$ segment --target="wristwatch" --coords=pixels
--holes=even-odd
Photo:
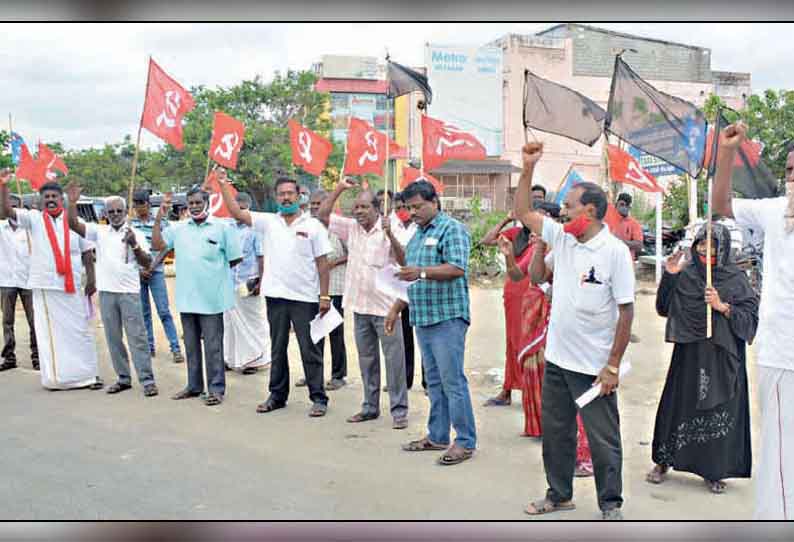
[[[605,367],[610,373],[614,375],[618,375],[619,373],[619,369],[611,365],[607,364]]]
[[[425,270],[423,268],[420,272],[419,276],[421,280],[426,280],[427,278],[427,274]]]
[[[327,295],[320,295],[319,298],[322,301],[330,301],[332,300],[331,296]]]

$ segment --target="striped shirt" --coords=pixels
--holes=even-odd
[[[331,268],[329,274],[329,288],[328,293],[332,296],[341,296],[344,292],[347,263]],[[344,257],[347,253],[345,246],[339,238],[332,233],[329,233],[329,240],[331,244],[332,250],[327,256],[328,259],[338,259]]]
[[[470,322],[468,282],[468,263],[470,251],[470,235],[461,223],[442,212],[438,212],[431,222],[424,227],[419,227],[408,244],[406,252],[406,266],[423,268],[449,264],[464,270],[463,276],[450,281],[420,280],[409,286],[410,323],[414,326],[427,326],[458,318]]]

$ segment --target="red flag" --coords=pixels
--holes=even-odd
[[[387,135],[376,131],[369,123],[357,118],[351,118],[348,134],[346,157],[343,172],[347,174],[358,175],[369,173],[383,176],[383,167],[386,156]]]
[[[760,160],[763,147],[759,141],[745,139],[740,146],[741,151],[743,151],[748,161],[750,167],[757,167]],[[713,128],[711,128],[708,133],[706,142],[704,160],[704,164],[710,164],[713,145]],[[735,153],[734,168],[740,168],[745,167],[744,163],[739,152]]]
[[[473,136],[441,121],[431,118],[425,115],[422,119],[423,149],[423,167],[425,171],[431,171],[451,159],[460,160],[484,160],[487,155],[485,147]]]
[[[43,183],[56,181],[57,177],[55,171],[59,171],[64,175],[68,174],[68,168],[62,159],[53,152],[50,148],[39,142],[39,150],[36,162],[39,176]]]
[[[603,221],[609,228],[611,232],[615,232],[623,219],[623,218],[617,211],[614,205],[610,202],[608,206],[607,212],[603,220]]]
[[[440,181],[427,173],[423,173],[418,169],[407,166],[403,168],[403,176],[400,183],[400,190],[405,189],[410,184],[415,181],[420,177],[423,177],[433,185],[438,194],[442,194],[444,190],[444,184]]]
[[[210,215],[220,218],[230,218],[231,215],[224,201],[220,190],[220,186],[217,178],[217,174],[213,169],[208,176],[203,188],[209,192],[210,192],[209,209]],[[232,196],[235,198],[238,192],[230,183],[229,185]]]
[[[331,142],[293,120],[291,118],[288,122],[293,164],[302,167],[306,172],[316,176],[320,175],[324,169],[333,147]]]
[[[33,189],[38,190],[42,184],[38,179],[36,162],[30,153],[26,144],[22,144],[20,154],[20,162],[16,169],[16,176],[20,179],[26,180],[30,182]]]
[[[401,146],[395,142],[389,138],[389,159],[408,159],[408,153],[406,147]]]
[[[616,182],[630,184],[646,192],[664,192],[663,188],[659,185],[654,176],[645,171],[631,155],[625,151],[614,145],[608,145],[607,149],[609,162],[610,176]]]
[[[219,164],[227,168],[236,169],[238,158],[243,142],[245,131],[245,127],[243,123],[221,112],[216,112],[214,118],[213,133],[208,153],[210,158]]]
[[[182,137],[182,120],[185,114],[192,110],[196,106],[190,93],[164,72],[154,61],[150,59],[149,69],[144,109],[140,125],[179,150],[184,148]]]

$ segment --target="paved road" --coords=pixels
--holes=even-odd
[[[539,441],[518,437],[523,425],[519,393],[509,408],[484,408],[479,405],[499,388],[498,375],[503,368],[504,339],[500,289],[472,289],[473,324],[468,337],[467,367],[476,408],[480,448],[474,459],[457,467],[436,466],[434,454],[410,454],[400,451],[400,443],[423,434],[428,402],[420,390],[410,391],[411,424],[406,431],[391,430],[389,417],[358,425],[346,424],[345,418],[358,410],[362,391],[351,329],[348,325],[350,385],[332,394],[328,416],[310,420],[306,415],[309,405],[306,388],[293,389],[288,408],[268,415],[255,414],[255,405],[265,398],[268,372],[247,376],[228,373],[228,394],[223,406],[210,408],[195,400],[172,402],[168,396],[185,386],[185,365],[172,365],[162,333],[158,327],[160,351],[154,365],[162,395],[144,399],[139,386],[116,396],[85,390],[53,392],[41,389],[37,373],[28,368],[25,324],[18,324],[20,369],[1,374],[4,435],[0,465],[0,520],[240,519],[431,519],[524,520],[523,507],[529,499],[544,495],[545,483]],[[620,400],[624,448],[625,515],[627,519],[750,519],[752,512],[752,481],[729,481],[726,495],[708,494],[700,478],[676,473],[662,486],[649,486],[643,478],[650,465],[650,446],[656,407],[672,349],[663,343],[663,321],[653,313],[653,296],[638,297],[636,332],[643,342],[631,345],[628,354],[635,368],[621,387]],[[553,518],[587,520],[599,518],[592,478],[575,480],[576,510]],[[97,330],[101,372],[107,383],[114,380],[101,331]],[[302,375],[294,339],[290,347],[293,382]],[[759,428],[753,403],[754,445]],[[750,367],[751,390],[754,394],[755,368]]]

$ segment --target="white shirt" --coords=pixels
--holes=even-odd
[[[95,243],[97,252],[96,267],[96,282],[97,290],[101,292],[139,294],[140,290],[139,267],[133,252],[123,240],[129,226],[125,224],[118,231],[109,225],[99,225],[91,223],[85,223],[86,239]],[[139,246],[145,251],[149,251],[149,246],[144,234],[136,229],[132,228]]]
[[[759,315],[759,325],[755,343],[757,347],[757,364],[762,366],[794,371],[794,233],[786,234],[784,218],[787,201],[785,197],[754,200],[737,199],[733,201],[733,211],[737,224],[763,233],[763,284]]]
[[[262,236],[264,259],[264,271],[260,291],[263,296],[297,301],[317,303],[320,290],[318,273],[315,259],[330,253],[332,248],[325,227],[307,213],[302,213],[289,226],[280,214],[251,212],[253,228]]]
[[[554,271],[551,314],[545,356],[548,361],[565,369],[585,374],[597,375],[606,364],[613,345],[618,318],[618,305],[634,302],[635,276],[630,252],[625,243],[613,236],[606,225],[595,237],[582,244],[572,235],[564,232],[563,226],[546,217],[543,222],[543,239],[552,249]]]
[[[36,289],[64,291],[64,277],[57,273],[54,254],[47,235],[42,212],[35,210],[25,210],[17,209],[16,214],[20,228],[29,231],[31,235],[32,255],[31,253],[27,289]],[[81,275],[83,268],[81,257],[83,253],[92,249],[94,245],[69,229],[71,263],[75,288],[78,292],[81,287]],[[53,225],[59,249],[63,251],[64,243],[64,212],[58,217],[53,219]]]
[[[27,289],[30,256],[28,246],[26,230],[20,228],[12,229],[8,220],[2,220],[0,224],[0,261],[4,267],[0,275],[0,287]]]
[[[417,226],[415,222],[410,221],[408,226],[406,227],[393,211],[390,215],[390,224],[394,237],[399,241],[404,249],[416,232]]]

